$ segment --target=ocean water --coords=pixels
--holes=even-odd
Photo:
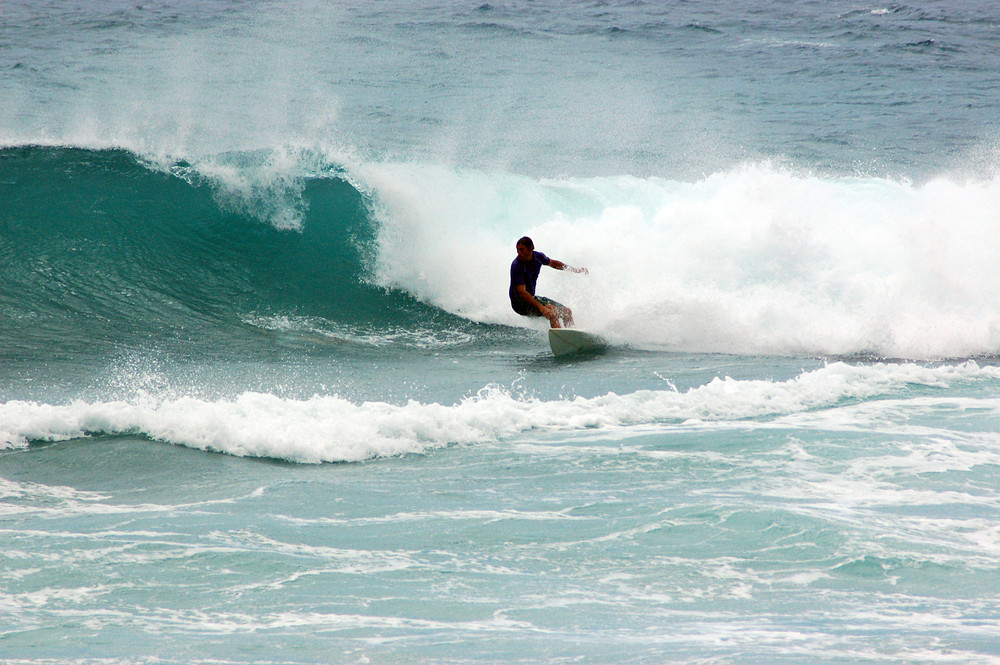
[[[2,664],[545,663],[629,664],[1000,663],[1000,115],[1000,9],[975,2],[524,2],[114,1],[97,3],[8,0],[0,6],[0,656]],[[590,270],[587,276],[544,270],[538,292],[571,305],[579,325],[612,341],[605,352],[553,359],[541,324],[510,312],[505,289],[516,238],[528,234],[547,255]]]

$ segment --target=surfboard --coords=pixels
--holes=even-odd
[[[608,347],[608,342],[600,336],[573,328],[549,328],[548,333],[549,344],[553,353],[556,357],[579,352],[602,350]]]

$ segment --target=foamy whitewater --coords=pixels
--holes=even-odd
[[[1000,266],[992,240],[1000,234],[1000,13],[991,7],[862,3],[534,3],[108,2],[93,6],[15,0],[0,7],[0,655],[2,664],[527,663],[1000,663]],[[543,269],[537,291],[572,306],[578,324],[611,342],[602,352],[553,358],[540,320],[516,316],[506,296],[515,240],[526,233],[545,254],[590,271],[585,275]]]

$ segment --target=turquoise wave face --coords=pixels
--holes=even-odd
[[[318,318],[330,324],[417,326],[444,315],[404,294],[366,282],[373,230],[367,199],[347,181],[335,176],[311,177],[295,183],[290,207],[303,218],[296,228],[282,228],[266,217],[281,213],[271,194],[253,191],[235,198],[181,163],[168,172],[143,165],[130,152],[56,148],[24,147],[0,151],[0,229],[2,338],[5,342],[0,357],[23,360],[98,352],[110,345],[155,345],[176,342],[193,349],[235,342],[245,349],[261,342],[261,323],[279,317]],[[281,326],[263,325],[266,333]]]

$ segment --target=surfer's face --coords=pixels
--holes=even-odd
[[[525,245],[523,244],[518,244],[516,247],[518,258],[523,261],[530,261],[533,257],[533,250]]]

